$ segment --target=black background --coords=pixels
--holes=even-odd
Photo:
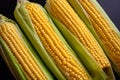
[[[114,23],[118,28],[120,31],[120,8],[119,10],[120,6],[120,0],[98,0],[98,1],[100,4],[104,9]],[[9,18],[13,19],[14,21],[13,12],[16,4],[16,0],[0,0],[0,14],[2,14]],[[0,55],[0,80],[15,80],[11,73],[10,72],[8,68],[2,59]],[[41,4],[42,5],[46,4],[45,3],[45,0],[28,0],[31,1],[36,2]],[[116,74],[116,79],[119,80],[120,80],[120,79]]]

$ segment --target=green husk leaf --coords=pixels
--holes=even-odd
[[[103,49],[106,54],[106,55],[110,57],[108,51],[107,51],[102,43],[102,42],[95,31],[91,22],[90,21],[88,16],[86,12],[83,8],[81,4],[80,4],[78,0],[67,0],[70,4],[72,7],[76,12],[81,19],[82,21],[83,19],[83,21],[86,25],[87,27],[93,35],[97,41]],[[107,67],[109,68],[104,69],[104,71],[107,75],[109,80],[111,80],[115,79],[113,72],[111,67]],[[91,0],[91,1],[96,2],[96,1]]]
[[[106,80],[107,77],[103,71],[91,55],[84,47],[75,37],[71,32],[67,30],[65,26],[57,20],[51,15],[50,15],[54,22],[56,26],[62,34],[68,43],[78,56],[80,60],[86,68],[90,74],[93,79],[94,80]]]
[[[22,3],[23,4],[18,3],[18,6],[17,4],[16,8],[14,12],[14,15],[17,21],[21,26],[21,28],[27,36],[28,38],[31,42],[36,50],[40,56],[42,60],[43,60],[46,65],[50,70],[56,77],[57,79],[62,80],[66,80],[66,79],[62,74],[54,63],[52,59],[47,52],[43,46],[41,42],[34,29],[33,25],[27,12],[25,8],[25,6],[26,2]],[[42,8],[44,10],[41,6],[39,7]]]

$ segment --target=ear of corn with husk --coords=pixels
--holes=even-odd
[[[78,0],[77,3],[80,4],[79,7],[83,7],[83,8],[86,12],[88,15],[88,17],[92,24],[94,29],[97,34],[99,38],[98,41],[102,40],[101,41],[100,43],[102,47],[106,53],[106,54],[110,60],[114,70],[119,73],[118,74],[120,73],[120,66],[119,68],[120,64],[119,66],[120,61],[119,56],[116,56],[120,54],[120,33],[119,31],[110,19],[105,12],[101,7],[97,1],[87,0]],[[82,14],[78,12],[78,15]],[[73,1],[77,2],[75,0]]]
[[[21,26],[22,29],[25,33],[33,45],[36,50],[39,54],[47,66],[56,77],[57,79],[62,80],[67,80],[65,79],[72,80],[76,79],[79,80],[83,80],[81,79],[87,80],[91,80],[91,78],[88,72],[87,71],[78,59],[76,55],[72,49],[69,46],[59,32],[52,22],[45,10],[38,4],[26,1],[24,2],[18,3],[17,7],[16,8],[14,13],[15,15],[16,20],[18,21]]]
[[[64,36],[65,35],[67,34],[67,31],[66,34],[65,34],[63,28],[62,30],[58,23],[58,22],[63,24],[66,29],[70,31],[79,42],[82,43],[85,48],[90,52],[97,62],[101,67],[104,71],[108,77],[107,79],[114,79],[114,76],[112,71],[111,66],[108,59],[107,58],[104,52],[94,37],[90,31],[94,31],[93,32],[96,36],[97,39],[99,39],[96,34],[93,28],[92,27],[92,26],[86,15],[83,10],[77,11],[82,13],[81,14],[82,19],[85,19],[85,25],[83,22],[75,12],[68,2],[67,1],[67,0],[47,0],[46,3],[45,7],[49,13],[53,17],[59,21],[55,22],[57,21],[54,22],[59,25],[56,27],[59,27],[61,32],[62,32]],[[78,8],[81,9],[83,8],[80,8],[78,4],[72,0],[68,0],[70,3],[71,1],[71,6],[72,4],[76,7],[76,11]],[[69,45],[70,43],[72,44],[71,39],[72,38],[68,38],[67,37],[66,35],[65,37],[69,42],[70,40]],[[88,25],[91,30],[89,31],[87,27]],[[82,57],[80,56],[79,56],[80,58]],[[72,46],[74,45],[72,45],[70,45]],[[83,64],[85,64],[84,62]]]
[[[47,69],[41,60],[36,53],[32,48],[30,44],[27,41],[25,37],[22,33],[19,28],[15,22],[1,15],[0,16],[0,46],[1,52],[0,54],[10,69],[14,76],[17,80],[32,80],[30,79],[35,80],[33,79],[42,80],[54,80],[51,74]]]
[[[65,29],[65,26],[53,17],[51,16],[58,29],[59,29],[65,38],[66,40],[69,44],[70,46],[71,44],[71,47],[76,53],[79,57],[81,61],[85,66],[89,72],[93,80],[106,80],[107,78],[107,76],[98,64],[94,59],[93,57],[88,51],[75,37],[69,30],[68,31],[66,27]]]
[[[30,40],[35,48],[36,48],[38,53],[40,53],[40,55],[43,60],[46,64],[47,66],[51,66],[50,69],[50,70],[54,69],[54,73],[52,73],[56,75],[54,76],[60,76],[57,78],[64,80],[65,80],[65,78],[60,72],[52,61],[48,54],[47,53],[44,47],[40,45],[42,45],[42,44],[39,40],[39,39],[36,32],[35,33],[35,28],[34,30],[33,25],[27,12],[25,9],[25,4],[23,3],[20,4],[18,1],[14,14],[16,19],[19,23],[22,29]]]

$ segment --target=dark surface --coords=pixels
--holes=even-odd
[[[119,29],[120,31],[120,8],[119,10],[120,6],[120,0],[98,0],[99,2],[103,7],[112,20]],[[0,0],[0,14],[2,14],[8,17],[9,18],[14,19],[13,14],[14,9],[16,4],[16,0]],[[11,73],[10,72],[8,68],[2,59],[0,55],[0,80],[15,80]],[[45,0],[29,0],[32,1],[37,2],[43,5],[44,5]],[[120,80],[120,78],[116,77],[118,79],[116,80]]]
[[[104,9],[114,23],[118,28],[120,31],[120,0],[98,0],[98,1]]]

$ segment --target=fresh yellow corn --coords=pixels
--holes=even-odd
[[[14,24],[7,22],[6,22],[1,25],[0,26],[0,32],[1,36],[5,42],[6,42],[10,49],[12,51],[18,62],[24,70],[25,74],[26,74],[28,79],[32,79],[47,80],[45,76],[41,70],[39,68],[37,64],[30,54],[29,53],[29,52],[22,41],[22,40],[19,36],[19,35],[16,30]]]
[[[7,45],[9,49],[17,61],[20,66],[21,69],[22,67],[23,73],[27,78],[27,80],[37,80],[35,79],[40,80],[48,80],[48,78],[41,68],[40,65],[43,65],[41,64],[39,65],[36,58],[32,55],[30,50],[29,49],[26,45],[26,44],[21,36],[21,35],[17,29],[15,24],[11,22],[3,21],[1,19],[0,26],[0,36],[4,41]],[[1,14],[0,17],[2,17]],[[17,65],[16,63],[15,65]]]
[[[48,11],[49,11],[52,16],[53,16],[62,23],[63,23],[68,30],[83,44],[92,55],[98,63],[102,68],[103,70],[110,67],[110,64],[108,60],[103,51],[93,36],[87,28],[86,26],[79,17],[74,11],[71,7],[66,0],[47,0],[46,7]]]
[[[109,21],[108,23],[108,20],[100,13],[100,9],[99,11],[98,9],[93,3],[91,0],[78,0],[83,7],[86,11],[87,12],[91,22],[92,23],[95,30],[102,42],[105,47],[109,53],[108,55],[111,60],[113,63],[118,69],[120,72],[120,55],[119,57],[120,53],[120,39],[119,37],[113,28],[111,26]]]
[[[84,70],[78,63],[75,58],[70,54],[72,53],[68,51],[66,47],[55,32],[53,28],[52,27],[52,26],[47,19],[41,8],[38,7],[40,6],[33,3],[27,3],[26,6],[26,8],[31,19],[35,29],[45,48],[48,52],[49,54],[53,59],[60,70],[68,80],[80,80],[85,79],[83,80],[88,80],[90,79],[88,75]]]

